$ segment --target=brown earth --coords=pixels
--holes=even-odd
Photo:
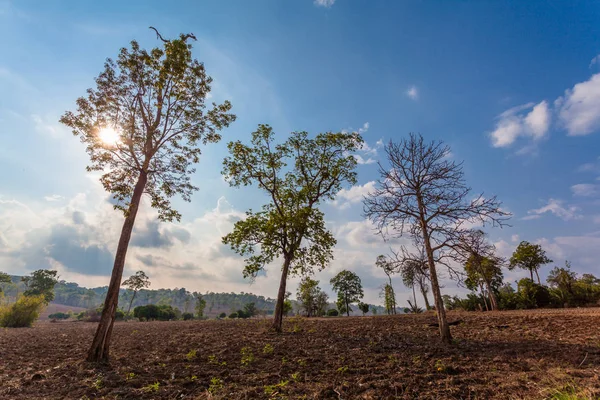
[[[30,329],[5,329],[0,331],[0,399],[264,399],[413,399],[534,399],[551,398],[557,391],[578,393],[582,396],[568,399],[600,398],[600,309],[482,313],[448,313],[451,321],[460,319],[464,322],[451,328],[456,342],[450,346],[440,345],[437,339],[437,328],[427,326],[436,320],[433,314],[319,319],[289,318],[284,323],[285,333],[278,335],[268,331],[269,320],[246,320],[155,322],[124,322],[115,324],[111,366],[100,368],[82,362],[96,325],[92,323],[39,324]]]

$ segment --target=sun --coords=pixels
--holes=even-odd
[[[99,139],[105,144],[110,145],[114,145],[118,143],[119,141],[119,134],[114,128],[108,127],[104,127],[99,130],[98,135]]]

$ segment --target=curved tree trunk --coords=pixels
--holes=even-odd
[[[130,302],[128,309],[127,314],[129,314],[132,306],[132,304],[136,295],[136,291],[134,291],[131,299]]]
[[[290,257],[284,257],[284,261],[278,294],[276,305],[274,313],[274,320],[272,328],[275,332],[282,332],[283,310],[285,298],[287,278],[291,261]]]
[[[110,282],[102,313],[101,318],[92,343],[87,355],[87,361],[92,362],[108,362],[110,341],[115,318],[115,314],[118,306],[118,299],[128,246],[141,199],[143,193],[147,182],[147,172],[141,172],[138,178],[127,214],[122,229],[118,245]]]
[[[536,267],[535,272],[537,278],[538,284],[539,285],[541,285],[540,277],[539,276],[538,270]],[[532,279],[533,281],[533,278]]]
[[[429,311],[431,308],[427,295],[427,292],[425,291],[423,286],[419,283],[421,293],[422,293],[424,300],[425,306],[427,311]]]
[[[530,271],[531,281],[534,282],[533,275],[533,269],[530,269]]]
[[[492,311],[496,311],[499,309],[495,293],[492,290],[490,282],[486,280],[487,281],[485,281],[491,306]]]
[[[485,291],[481,282],[480,281],[479,285],[482,297],[482,299],[484,303],[486,311],[489,311],[489,309],[485,294]]]

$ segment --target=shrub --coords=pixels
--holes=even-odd
[[[327,312],[327,316],[334,317],[339,315],[339,314],[338,310],[334,309],[329,309]]]
[[[229,317],[229,318],[233,319],[238,318],[238,313],[236,312],[234,312],[230,314]]]
[[[50,314],[48,317],[51,319],[56,320],[60,320],[69,319],[71,315],[67,313],[58,312],[56,313]]]
[[[227,314],[224,312],[222,312],[219,316],[219,318],[223,319],[227,317]]]
[[[158,320],[165,321],[170,320],[177,319],[177,314],[176,309],[169,305],[164,305],[158,306],[151,304],[147,304],[149,305],[134,307],[134,317],[139,319],[141,321]]]
[[[185,313],[183,313],[182,316],[183,320],[187,321],[189,320],[193,320],[194,318],[194,314],[187,312]]]
[[[121,321],[125,319],[125,312],[122,310],[118,309],[115,313],[115,319]]]
[[[35,296],[21,296],[14,304],[0,308],[0,326],[13,328],[20,327],[30,327],[39,316],[45,304],[45,298],[42,294]]]

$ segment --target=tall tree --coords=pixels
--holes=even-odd
[[[459,253],[462,253],[463,262],[467,276],[466,285],[471,289],[479,287],[482,293],[487,293],[491,306],[491,310],[498,310],[498,303],[495,293],[502,284],[503,275],[502,272],[502,265],[505,261],[495,255],[495,246],[489,243],[486,238],[486,234],[481,229],[476,229],[466,233],[463,237],[459,245]],[[487,302],[485,302],[486,307],[487,309]]]
[[[571,270],[571,265],[569,261],[565,261],[565,267],[555,267],[548,273],[547,282],[551,287],[559,292],[560,296],[558,296],[563,302],[563,304],[572,302],[571,301],[575,298],[574,287],[577,281],[577,274]]]
[[[23,293],[26,296],[34,296],[43,295],[46,304],[50,303],[55,298],[54,289],[55,286],[58,282],[58,272],[54,270],[46,270],[40,269],[31,273],[31,276],[26,276],[21,278],[22,282],[29,288]]]
[[[307,276],[302,279],[298,287],[296,297],[299,302],[301,307],[305,312],[307,317],[315,316],[318,312],[318,308],[322,304],[318,304],[319,298],[322,292],[318,285],[319,281],[314,280]]]
[[[393,288],[391,275],[396,272],[394,263],[390,259],[384,255],[379,255],[376,260],[376,267],[381,268],[388,278],[389,283],[388,283],[391,293],[389,293],[390,307],[392,311],[392,314],[396,314],[396,303],[394,290]]]
[[[368,195],[364,200],[365,215],[375,223],[380,234],[385,237],[392,236],[399,237],[408,233],[419,246],[425,249],[441,338],[444,343],[451,343],[452,338],[446,316],[438,278],[437,265],[445,265],[451,272],[449,260],[456,255],[455,247],[467,230],[469,224],[488,223],[500,226],[509,214],[500,209],[500,202],[494,197],[474,196],[465,182],[461,163],[457,163],[450,158],[450,148],[441,141],[427,143],[421,135],[411,133],[408,138],[402,140],[398,143],[390,142],[384,147],[389,165],[379,164],[380,178],[376,185],[376,190]]]
[[[196,314],[198,318],[202,318],[204,316],[204,312],[206,305],[206,301],[202,295],[202,294],[194,292],[194,295],[196,299],[195,308]]]
[[[538,271],[540,267],[553,261],[546,256],[546,253],[539,244],[533,244],[527,241],[522,241],[515,250],[510,259],[509,270],[513,270],[516,268],[520,268],[529,271],[532,282],[533,280],[533,273],[535,272],[539,285],[541,283]]]
[[[210,90],[211,78],[207,75],[203,64],[192,58],[190,39],[196,39],[192,34],[182,35],[178,39],[166,40],[159,35],[163,45],[149,51],[142,49],[136,41],[132,41],[130,48],[122,48],[116,60],[108,59],[102,72],[96,79],[96,88],[87,90],[87,96],[77,99],[77,111],[65,113],[59,121],[72,129],[85,145],[91,161],[88,170],[102,172],[100,181],[116,202],[115,208],[122,211],[125,217],[117,248],[110,282],[100,322],[87,357],[92,362],[108,361],[110,342],[126,255],[135,220],[143,194],[147,194],[161,221],[179,220],[181,216],[171,205],[171,198],[178,194],[187,202],[196,188],[190,182],[201,153],[200,145],[220,141],[219,131],[236,119],[230,112],[231,104],[227,102],[207,108],[205,101]]]
[[[230,156],[224,160],[223,176],[234,187],[255,184],[269,196],[269,202],[263,206],[261,211],[248,211],[244,220],[236,222],[233,231],[223,238],[223,242],[230,245],[233,250],[243,256],[248,256],[245,261],[244,276],[252,278],[278,257],[284,258],[273,323],[273,330],[281,333],[284,301],[287,279],[289,274],[311,275],[313,266],[324,269],[333,257],[332,250],[336,242],[331,232],[326,229],[323,214],[318,208],[320,202],[333,199],[344,183],[354,184],[356,180],[355,168],[357,163],[352,153],[362,146],[363,141],[358,133],[321,133],[310,139],[307,132],[293,132],[285,142],[280,144],[274,143],[274,131],[267,125],[259,125],[258,130],[253,132],[250,146],[239,141],[228,143]],[[261,253],[254,253],[258,247]]]
[[[363,302],[359,302],[358,305],[359,310],[362,312],[363,316],[367,313],[369,312],[369,308],[370,308],[369,304]]]
[[[338,299],[337,303],[340,313],[346,313],[348,317],[350,312],[350,304],[358,301],[363,298],[364,295],[361,280],[356,274],[350,271],[343,270],[330,280],[333,289],[338,295]]]
[[[0,272],[0,284],[5,283],[11,283],[12,281],[11,276],[3,272]],[[0,285],[0,296],[2,293],[2,288]]]
[[[121,286],[125,286],[133,292],[131,298],[127,312],[129,314],[133,302],[138,291],[142,289],[146,288],[150,286],[150,282],[149,278],[144,271],[140,270],[123,282]]]

